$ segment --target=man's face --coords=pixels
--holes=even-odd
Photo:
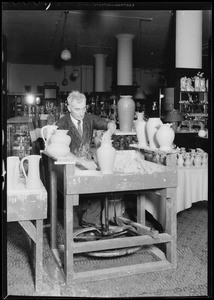
[[[68,105],[68,109],[71,114],[74,118],[78,120],[82,120],[84,117],[86,110],[86,102],[84,99],[83,101],[78,103],[79,102],[73,101],[71,105]]]

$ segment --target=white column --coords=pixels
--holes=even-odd
[[[117,51],[117,85],[132,85],[133,83],[132,75],[133,57],[132,58],[133,52],[133,45],[132,40],[133,42],[134,35],[130,34],[119,34],[115,36],[118,40]]]
[[[95,92],[105,92],[105,88],[106,82],[105,83],[106,67],[106,59],[107,55],[105,54],[96,54],[94,55],[95,59]]]
[[[202,11],[198,10],[186,10],[184,11],[180,10],[176,12],[176,68],[191,68],[202,69]]]

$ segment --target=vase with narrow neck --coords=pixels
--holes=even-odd
[[[26,179],[26,188],[29,189],[38,189],[42,188],[42,183],[40,179],[40,167],[39,167],[41,156],[39,155],[30,155],[23,158],[22,159],[20,163],[23,173]],[[23,163],[25,162],[23,161],[28,161],[28,173],[26,174]]]
[[[135,122],[135,128],[138,140],[138,145],[140,148],[144,148],[148,147],[147,141],[146,128],[146,121],[144,119],[144,112],[137,112],[137,120]]]
[[[148,136],[149,146],[151,149],[156,150],[159,146],[159,145],[156,138],[156,133],[159,127],[163,124],[160,118],[158,117],[156,118],[149,118],[146,125],[146,131]]]
[[[112,145],[112,141],[114,140],[103,140],[105,141],[101,141],[101,145],[97,150],[97,158],[100,169],[101,170],[103,174],[112,174],[113,172],[113,168],[115,160],[116,155],[116,151],[114,147]]]
[[[46,151],[47,149],[48,154],[52,156],[53,157],[63,157],[67,156],[70,152],[70,147],[71,138],[68,134],[67,136],[68,130],[60,130],[58,129],[51,135],[50,140],[50,144],[48,145]]]
[[[159,127],[156,133],[156,139],[160,147],[160,150],[165,151],[170,151],[174,148],[172,147],[175,136],[174,130],[171,128],[171,124],[169,123],[166,124],[164,124]]]
[[[118,115],[119,123],[119,129],[124,132],[131,132],[133,127],[134,116],[135,112],[135,103],[131,95],[121,95],[119,100],[117,104]]]

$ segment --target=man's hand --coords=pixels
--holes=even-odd
[[[111,121],[107,124],[107,129],[111,131],[111,135],[112,134],[114,133],[116,129],[116,125],[115,122]]]

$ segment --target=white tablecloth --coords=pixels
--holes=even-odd
[[[177,213],[181,211],[191,207],[193,203],[204,200],[208,200],[208,167],[206,166],[197,167],[191,166],[193,167],[178,167],[178,175],[177,198]],[[163,226],[165,223],[165,201],[158,197],[153,194],[147,193],[146,198],[146,210],[153,215],[155,219],[157,219]]]

